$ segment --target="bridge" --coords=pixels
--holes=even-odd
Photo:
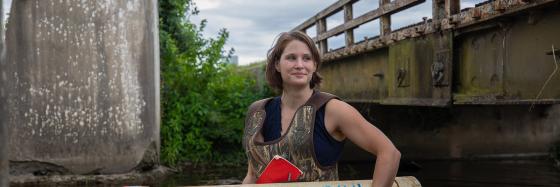
[[[379,0],[379,7],[357,17],[353,16],[353,6],[357,0],[340,0],[310,18],[293,29],[315,34],[314,38],[325,61],[319,71],[326,78],[321,89],[335,94],[354,105],[372,122],[386,132],[407,159],[445,159],[525,157],[546,156],[551,146],[560,139],[560,86],[560,77],[557,72],[560,50],[560,0],[492,0],[480,3],[473,7],[461,9],[459,0],[432,0],[432,17],[405,27],[391,30],[391,15],[425,2],[422,0]],[[373,20],[378,20],[379,26],[378,36],[361,39],[354,37],[355,30]],[[327,30],[327,22],[334,14],[343,14],[344,22]],[[328,39],[338,37],[344,37],[344,46],[340,48],[329,47]],[[368,157],[348,157],[347,160],[364,159]]]
[[[425,1],[415,0],[381,0],[380,7],[354,18],[353,6],[356,0],[340,0],[293,29],[309,32],[315,28],[314,39],[318,44],[325,61],[320,70],[325,79],[322,89],[338,95],[355,106],[372,122],[387,134],[407,159],[449,159],[546,157],[551,146],[560,139],[560,82],[557,72],[560,37],[560,0],[498,0],[483,2],[472,8],[462,10],[458,0],[433,0],[432,18],[403,28],[391,30],[391,15],[418,5]],[[159,164],[159,60],[157,18],[157,1],[88,1],[84,3],[75,1],[36,1],[14,1],[5,38],[2,42],[0,68],[0,187],[8,184],[8,165],[24,174],[109,174],[122,173]],[[374,20],[379,20],[379,36],[359,40],[354,36],[355,30]],[[327,19],[341,11],[344,16],[344,23],[327,30]],[[328,39],[344,35],[345,46],[341,48],[329,46]],[[345,153],[347,160],[372,158]]]

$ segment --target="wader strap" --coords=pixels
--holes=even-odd
[[[314,93],[314,95],[309,99],[305,105],[309,105],[313,107],[315,113],[322,106],[330,100],[335,98],[338,99],[335,95],[323,92],[317,91],[317,89]]]

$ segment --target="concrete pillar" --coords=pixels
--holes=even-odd
[[[159,52],[157,6],[157,0],[128,0],[64,1],[24,0],[26,1],[14,1],[6,35],[7,52],[6,61],[0,65],[0,91],[6,96],[0,101],[0,105],[5,107],[0,113],[4,115],[0,121],[9,127],[9,156],[13,169],[22,174],[37,172],[56,174],[100,174],[123,173],[142,167],[158,164],[159,160]]]
[[[7,134],[6,124],[0,121],[0,187],[8,186],[8,169],[9,171],[8,161]],[[5,48],[4,47],[4,21],[3,0],[0,0],[0,64],[5,64],[5,56],[3,52]],[[4,96],[3,91],[0,95],[0,100],[3,100]],[[5,106],[1,104],[0,110],[4,110]],[[0,113],[0,119],[3,119],[5,116]]]

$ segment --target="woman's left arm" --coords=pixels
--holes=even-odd
[[[342,134],[343,137],[346,137],[361,148],[377,156],[373,179],[373,187],[388,187],[392,186],[395,177],[398,169],[401,154],[383,132],[370,123],[352,106],[340,100],[334,99],[327,103],[326,109],[325,122],[327,122],[334,125],[336,131]]]

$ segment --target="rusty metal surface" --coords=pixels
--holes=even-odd
[[[511,0],[486,1],[472,8],[465,9],[456,14],[448,16],[452,11],[440,19],[426,19],[422,22],[394,31],[389,34],[368,39],[356,44],[324,53],[322,59],[326,62],[321,70],[326,80],[322,89],[336,94],[349,101],[375,103],[391,105],[448,106],[452,104],[549,104],[560,103],[560,87],[551,86],[559,84],[560,76],[550,75],[555,66],[552,56],[552,45],[560,46],[560,12],[560,0],[535,0],[531,1]],[[547,86],[543,86],[548,76],[550,80]],[[543,94],[538,94],[541,89]]]
[[[454,98],[456,104],[547,104],[560,102],[560,87],[556,86],[560,84],[560,75],[551,75],[555,66],[554,58],[546,53],[552,50],[552,45],[560,45],[560,11],[541,11],[540,15],[536,18],[530,14],[523,14],[504,21],[498,22],[500,26],[466,34],[455,40],[457,44],[456,54],[458,58],[456,72],[457,83]],[[547,86],[543,88],[545,82],[549,76],[552,76]],[[543,89],[541,96],[535,101],[538,91]]]
[[[386,48],[339,60],[335,63],[327,63],[321,68],[320,72],[325,79],[321,89],[330,92],[334,93],[350,102],[358,102],[379,103],[389,105],[447,106],[451,103],[451,90],[450,86],[451,76],[451,45],[451,32],[443,37],[439,34],[421,38],[406,40]]]
[[[450,89],[452,57],[451,59],[452,43],[452,34],[449,32],[446,33],[429,35],[423,38],[416,38],[402,41],[393,45],[389,46],[388,71],[387,75],[388,97],[382,99],[381,104],[408,105],[437,106],[448,106],[451,102],[451,91]]]
[[[324,80],[320,89],[325,91],[335,93],[340,97],[346,99],[363,100],[368,102],[379,103],[381,98],[386,97],[386,80],[388,50],[385,48],[377,51],[364,53],[351,57],[338,60],[336,63],[325,63],[319,71],[324,78]]]

